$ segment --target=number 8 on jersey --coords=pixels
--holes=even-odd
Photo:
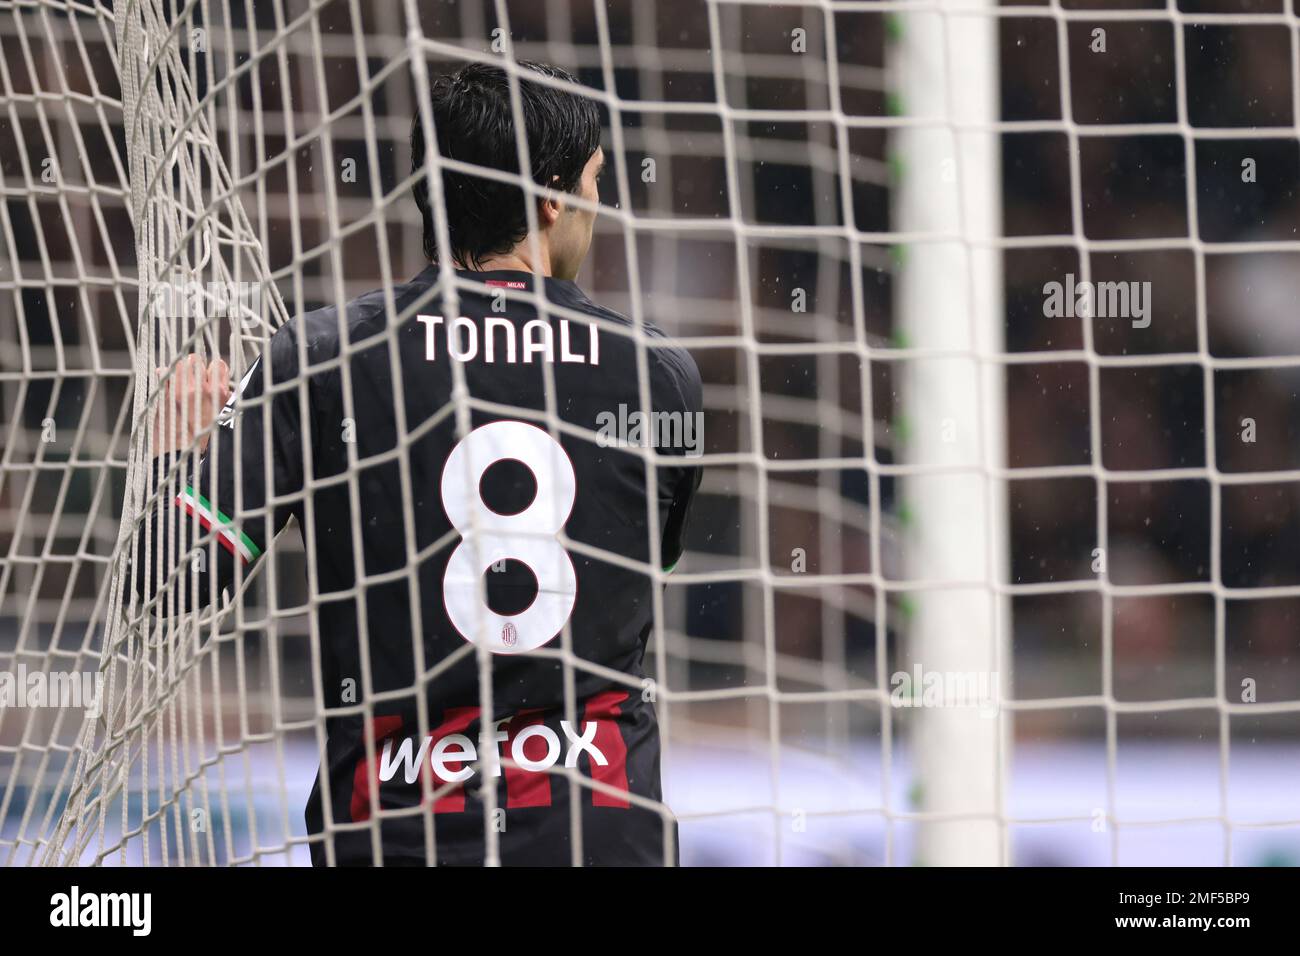
[[[449,618],[465,640],[485,643],[493,653],[524,653],[546,644],[558,634],[574,609],[578,585],[572,561],[555,536],[563,529],[576,499],[576,478],[573,466],[562,446],[544,430],[521,421],[498,421],[475,429],[455,446],[445,465],[441,482],[443,510],[463,539],[451,555],[443,582],[444,599]],[[518,615],[504,616],[486,606],[480,584],[490,565],[510,558],[526,565],[537,579],[538,591],[533,603]],[[492,510],[479,495],[482,476],[494,463],[513,458],[532,470],[537,491],[530,505],[516,514],[504,515]]]

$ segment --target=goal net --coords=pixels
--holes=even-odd
[[[223,541],[210,535],[168,569],[154,608],[132,596],[136,556],[159,563],[151,522],[176,540],[180,467],[158,466],[153,436],[161,385],[189,353],[226,360],[236,382],[290,317],[404,281],[427,265],[411,185],[440,167],[410,171],[409,126],[431,77],[471,62],[545,61],[570,70],[602,111],[608,175],[591,254],[577,280],[596,302],[664,329],[692,351],[704,378],[704,476],[679,567],[662,584],[645,663],[663,740],[665,803],[679,822],[683,864],[1252,863],[1300,860],[1295,771],[1297,574],[1296,325],[1285,318],[1293,283],[1298,75],[1289,15],[1226,0],[1213,10],[813,0],[382,0],[0,0],[0,862],[10,865],[305,865],[309,856],[303,811],[326,741],[313,558],[291,527],[232,592],[203,611],[172,614]],[[592,665],[561,651],[567,672]]]

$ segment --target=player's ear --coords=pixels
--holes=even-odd
[[[544,199],[539,205],[539,225],[543,228],[554,224],[558,220],[562,210],[560,201],[558,196],[551,196]]]
[[[539,205],[539,225],[545,227],[553,224],[557,221],[562,210],[561,198],[557,192],[553,192],[543,198]],[[555,175],[552,180],[552,188],[558,183],[559,177]]]

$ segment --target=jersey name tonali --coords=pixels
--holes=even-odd
[[[575,353],[571,347],[570,322],[566,318],[559,321],[558,360],[555,338],[551,323],[542,319],[533,319],[523,324],[522,331],[507,318],[491,316],[484,317],[481,350],[478,325],[473,319],[463,316],[448,321],[441,315],[418,315],[417,320],[425,326],[425,359],[431,362],[438,361],[438,339],[442,337],[447,355],[454,361],[468,362],[480,357],[487,363],[497,362],[530,364],[536,355],[546,362],[598,365],[600,360],[599,328],[595,323],[585,323],[589,334],[587,351]]]

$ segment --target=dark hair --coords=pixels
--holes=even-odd
[[[503,68],[475,63],[436,78],[431,85],[431,106],[439,154],[468,164],[518,174],[519,164],[507,74]],[[521,76],[519,81],[529,161],[533,182],[570,193],[578,187],[583,169],[600,144],[600,114],[593,100],[566,91],[533,82]],[[488,255],[510,252],[528,233],[524,190],[517,185],[443,169],[443,195],[453,262],[479,266]],[[412,191],[423,218],[424,251],[431,261],[438,257],[427,175],[418,177]],[[424,129],[418,109],[411,126],[412,172],[422,171],[425,161]],[[577,82],[568,72],[549,65],[520,61],[519,66],[555,79]]]

